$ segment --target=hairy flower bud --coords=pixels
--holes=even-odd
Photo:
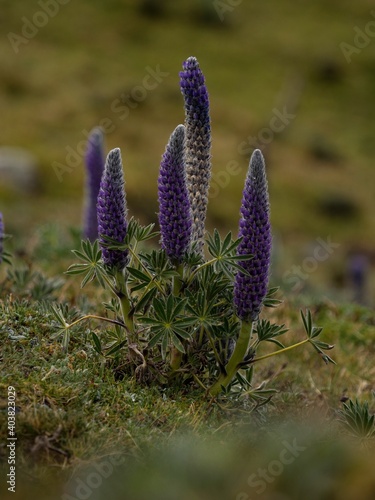
[[[110,151],[107,157],[104,171],[101,182],[97,203],[97,210],[99,241],[102,253],[104,263],[109,266],[121,270],[127,265],[128,259],[128,250],[116,250],[107,248],[108,242],[105,238],[109,238],[121,244],[124,243],[128,228],[126,200],[124,188],[124,180],[120,149],[117,148]]]
[[[184,254],[188,249],[190,244],[192,228],[192,218],[188,192],[186,184],[185,163],[184,157],[185,135],[185,126],[179,125],[172,134],[170,138],[161,162],[158,183],[159,215],[159,222],[162,236],[161,243],[168,256],[173,262],[180,263]]]
[[[96,208],[101,179],[103,174],[105,160],[104,156],[103,133],[100,128],[94,128],[91,132],[88,140],[85,158],[86,170],[86,191],[85,196],[84,219],[83,236],[92,242],[96,240],[98,236],[98,229],[97,210]]]
[[[209,105],[209,98],[203,74],[195,57],[189,57],[183,64],[183,70],[180,74],[180,84],[185,103],[186,149],[186,166],[187,182],[193,218],[193,226],[192,241],[197,241],[199,250],[203,252],[205,229],[205,223],[208,201],[209,186],[211,175],[211,158],[210,153],[211,143]]]
[[[239,235],[242,239],[237,250],[237,255],[252,254],[254,259],[241,262],[241,266],[251,275],[249,276],[239,271],[236,276],[234,290],[234,302],[237,316],[244,321],[253,321],[258,318],[268,286],[272,236],[271,235],[269,198],[264,159],[260,150],[255,150],[251,158],[242,200]]]

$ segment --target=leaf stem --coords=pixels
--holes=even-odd
[[[119,301],[122,314],[125,325],[126,325],[128,341],[129,344],[135,342],[134,321],[131,304],[127,289],[124,275],[122,272],[118,272],[116,276],[116,281],[118,288],[117,296]]]
[[[125,324],[121,322],[116,320],[112,320],[112,319],[90,314],[91,315],[86,315],[73,322],[74,323],[67,324],[66,328],[68,329],[85,320],[90,319],[95,319],[99,320],[118,325],[122,327],[126,327],[126,325]]]
[[[274,356],[281,354],[287,351],[291,350],[304,344],[311,341],[309,340],[311,339],[305,339],[305,340],[279,350],[253,359],[251,362],[251,364],[268,358]]]
[[[182,362],[182,352],[180,351],[172,344],[170,354],[170,365],[172,372],[172,374],[177,371],[180,367]],[[173,295],[177,298],[181,291],[183,276],[183,264],[178,264],[180,265],[176,265],[176,269],[179,275],[178,277],[176,276],[173,277]]]

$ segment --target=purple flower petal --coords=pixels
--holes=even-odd
[[[161,243],[169,258],[176,263],[181,263],[184,254],[188,249],[191,241],[192,225],[192,217],[186,181],[184,148],[185,144],[185,126],[179,125],[172,134],[170,138],[161,162],[158,183],[159,215],[159,221],[162,238]]]
[[[244,321],[253,321],[258,318],[268,287],[272,237],[271,232],[269,198],[264,159],[260,150],[255,150],[251,158],[242,199],[241,214],[239,229],[239,237],[243,238],[238,247],[237,255],[251,254],[254,256],[252,260],[244,261],[240,264],[250,275],[250,277],[239,271],[236,276],[234,290],[234,303],[238,317]]]
[[[115,148],[108,154],[97,200],[97,208],[99,243],[102,250],[102,254],[104,263],[109,266],[121,270],[127,265],[128,259],[128,250],[113,250],[106,247],[105,237],[110,238],[121,244],[124,243],[128,228],[126,199],[124,188],[124,180],[120,148]]]

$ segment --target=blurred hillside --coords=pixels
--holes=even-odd
[[[317,238],[330,238],[340,246],[334,256],[343,262],[349,250],[364,252],[371,258],[375,247],[374,159],[375,155],[375,33],[363,40],[360,49],[354,46],[355,27],[364,30],[375,17],[370,13],[374,6],[372,0],[292,1],[245,2],[221,12],[219,5],[230,5],[231,1],[173,0],[82,0],[59,5],[59,11],[23,43],[9,41],[9,32],[21,36],[26,23],[34,19],[43,24],[42,8],[37,1],[12,2],[4,0],[0,10],[0,106],[2,120],[0,146],[14,146],[28,149],[37,159],[39,176],[31,193],[16,189],[0,178],[0,208],[4,213],[8,231],[19,239],[31,236],[37,226],[48,221],[78,226],[81,215],[83,183],[82,148],[85,132],[100,123],[108,125],[107,148],[122,147],[130,212],[146,222],[157,221],[156,183],[160,158],[171,131],[184,120],[183,102],[179,89],[179,73],[183,60],[192,54],[197,57],[205,74],[211,102],[214,182],[209,210],[209,225],[236,232],[241,194],[249,157],[255,141],[264,151],[267,159],[273,224],[281,256],[287,255],[285,266],[308,253]],[[52,164],[67,165],[67,147],[79,152],[59,183]],[[156,73],[157,86],[145,91],[145,76]],[[342,42],[354,47],[350,64],[342,49]],[[342,278],[341,263],[337,272],[331,260],[330,271],[332,280]],[[228,163],[234,161],[236,174],[228,175]],[[319,271],[325,275],[328,271],[325,263]]]

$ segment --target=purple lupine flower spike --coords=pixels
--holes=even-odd
[[[242,239],[237,250],[237,255],[252,254],[254,259],[241,262],[241,266],[251,275],[249,276],[239,271],[236,276],[234,290],[234,302],[237,315],[242,321],[252,321],[257,320],[268,288],[271,247],[272,240],[270,222],[270,213],[267,178],[266,178],[264,158],[260,150],[255,150],[251,158],[242,200],[239,235]]]
[[[186,163],[187,183],[193,217],[193,226],[192,241],[197,241],[199,250],[203,253],[205,229],[205,223],[208,201],[209,184],[211,175],[211,160],[210,151],[211,145],[209,105],[209,98],[203,74],[195,57],[189,57],[183,64],[183,70],[180,74],[180,84],[185,103],[186,149]]]
[[[118,270],[122,270],[127,265],[128,259],[128,250],[116,250],[107,248],[108,242],[105,237],[112,239],[121,244],[124,243],[128,228],[126,199],[124,188],[124,180],[120,149],[117,148],[110,151],[107,157],[104,171],[101,182],[97,203],[98,231],[99,235],[99,243],[102,250],[103,261],[107,265]]]
[[[85,158],[86,170],[86,186],[84,223],[83,234],[84,238],[88,238],[92,242],[98,238],[98,225],[96,204],[105,163],[103,133],[100,128],[94,128],[91,132],[88,140]]]
[[[4,248],[3,247],[4,233],[4,229],[3,216],[1,212],[0,213],[0,264],[3,260],[2,255],[3,257],[3,252]]]
[[[185,164],[185,129],[184,125],[179,125],[174,131],[171,136],[161,161],[158,183],[159,215],[159,222],[162,236],[161,243],[169,258],[177,264],[181,263],[184,254],[188,249],[190,245],[192,229],[192,217],[188,191],[186,183]]]

